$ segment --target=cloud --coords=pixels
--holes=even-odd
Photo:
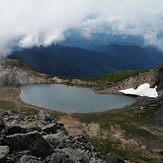
[[[64,39],[64,33],[67,29],[72,28],[80,28],[83,34],[88,37],[90,33],[94,30],[100,30],[103,24],[107,24],[112,30],[111,31],[118,34],[133,35],[142,35],[146,41],[146,44],[158,45],[160,48],[163,42],[163,38],[159,36],[163,31],[162,25],[163,25],[163,0],[139,0],[135,1],[127,0],[0,0],[0,56],[4,55],[10,51],[11,47],[16,46],[23,47],[27,47],[38,46],[42,45],[46,46]]]

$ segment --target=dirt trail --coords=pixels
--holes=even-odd
[[[73,135],[79,135],[83,134],[85,128],[85,124],[80,122],[81,121],[77,120],[78,119],[70,115],[64,115],[62,116],[61,116],[56,120],[62,122],[69,133]]]

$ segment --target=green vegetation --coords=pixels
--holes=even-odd
[[[19,68],[28,72],[32,72],[34,75],[39,74],[39,72],[29,65],[24,62],[19,60],[20,59],[6,59],[5,62],[5,67],[6,65],[12,69],[14,67],[15,67]]]
[[[26,116],[30,115],[34,115],[38,114],[39,110],[33,108],[27,107],[22,106],[22,107],[15,104],[14,102],[10,101],[0,101],[0,108],[8,111],[9,110],[17,109],[19,111],[24,115],[28,115]]]
[[[24,115],[28,116],[37,115],[39,112],[39,110],[28,107],[18,107],[18,110]]]
[[[30,107],[23,106],[17,105],[13,102],[11,101],[0,101],[0,109],[3,109],[7,111],[17,109],[15,110],[21,111],[19,112],[26,116],[38,115],[36,114],[38,114],[40,110]],[[52,116],[50,117],[54,119],[55,117],[56,119],[56,113],[50,111],[46,111]]]
[[[111,135],[117,132],[117,133],[121,133],[122,139],[128,140],[132,139],[139,140],[147,140],[145,141],[149,143],[148,146],[152,140],[154,140],[159,142],[161,140],[158,135],[154,135],[153,132],[154,131],[152,127],[156,125],[155,112],[158,109],[159,105],[156,101],[154,102],[141,107],[132,107],[132,106],[124,109],[111,111],[110,112],[89,114],[79,115],[78,116],[82,122],[86,123],[88,126],[92,122],[96,123],[100,125],[100,132],[95,136],[89,136],[90,141],[94,145],[97,150],[106,155],[108,151],[111,152],[118,154],[120,156],[125,159],[130,158],[130,160],[142,160],[146,162],[150,162],[153,163],[153,159],[147,156],[143,155],[142,151],[136,150],[132,147],[128,148],[124,147],[120,141],[120,137],[119,139],[114,139]]]
[[[127,158],[131,157],[130,154],[131,156],[131,152],[127,151],[127,149],[123,148],[120,143],[114,141],[109,139],[108,138],[104,139],[97,137],[93,136],[95,137],[91,137],[90,139],[92,144],[96,147],[97,151],[102,151],[102,154],[106,155],[107,153],[108,155],[108,151],[113,152],[111,153],[115,153],[120,156],[123,156],[123,158]]]
[[[115,86],[113,85],[129,77],[133,76],[133,77],[139,74],[140,73],[142,73],[146,71],[144,70],[125,70],[127,71],[122,71],[116,72],[109,74],[100,76],[95,78],[85,79],[84,81],[88,82],[86,83],[92,83],[89,85],[91,85],[98,88],[99,89],[103,89],[108,87],[109,86]]]
[[[150,158],[147,158],[149,157],[143,155],[142,153],[138,152],[133,153],[132,151],[127,149],[123,147],[122,146],[121,144],[115,141],[111,140],[108,138],[104,139],[97,137],[94,137],[90,138],[91,143],[96,147],[97,151],[102,151],[101,153],[105,155],[109,153],[107,152],[110,151],[112,153],[116,153],[117,155],[122,157],[123,159],[128,160],[128,158],[132,158],[134,161],[135,162],[139,161],[140,160],[147,161],[145,162],[151,163],[149,162],[153,163],[154,159]]]
[[[14,102],[8,101],[0,101],[0,107],[1,109],[10,110],[16,108],[16,104]]]

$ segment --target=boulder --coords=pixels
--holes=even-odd
[[[6,163],[7,161],[7,156],[9,152],[9,147],[7,146],[0,146],[0,163]]]
[[[61,158],[59,154],[55,153],[51,154],[53,155],[47,157],[44,161],[44,162],[51,163],[61,163]]]
[[[5,126],[4,130],[5,130],[6,135],[11,135],[17,133],[27,133],[27,129],[19,126]]]
[[[94,149],[93,145],[89,142],[88,142],[85,147],[85,149],[89,149],[87,150],[93,151]]]
[[[70,148],[64,148],[60,151],[63,152],[66,156],[67,154],[68,158],[70,158],[75,161],[77,162],[88,163],[89,163],[89,158],[88,157],[83,150],[79,149],[76,149],[74,150]]]
[[[19,120],[23,120],[24,118],[21,113],[17,110],[10,110],[12,111],[8,111],[9,117],[11,119]]]
[[[41,110],[38,114],[37,116],[38,120],[42,121],[46,121],[44,122],[49,121],[51,122],[53,120],[50,118],[50,114],[43,110]]]
[[[61,149],[64,148],[71,147],[72,143],[68,138],[67,135],[66,136],[64,132],[60,132],[62,133],[52,134],[51,134],[43,136],[48,143],[52,145],[54,149],[57,148]]]
[[[18,161],[18,163],[41,163],[41,160],[38,158],[34,156],[30,155],[23,155]]]
[[[25,134],[16,134],[8,136],[7,136],[6,140],[7,139],[10,150],[10,153],[21,151],[28,150],[30,150],[31,154],[32,155],[34,156],[43,158],[43,159],[49,155],[52,154],[53,150],[49,143],[37,132],[35,131],[36,132],[32,132]]]
[[[48,134],[53,134],[57,133],[58,126],[57,123],[53,123],[46,125],[41,129]]]

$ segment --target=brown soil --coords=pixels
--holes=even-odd
[[[59,117],[57,120],[58,121],[62,122],[67,130],[71,135],[80,135],[84,134],[85,126],[85,124],[80,122],[79,120],[72,115],[71,115],[67,114],[69,115],[64,115]]]

